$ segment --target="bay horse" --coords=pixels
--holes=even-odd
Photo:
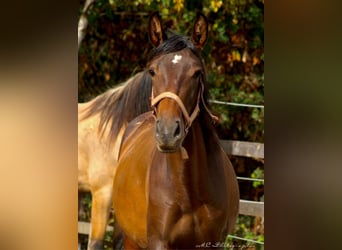
[[[124,133],[113,183],[113,206],[117,221],[123,232],[125,249],[192,249],[211,246],[216,249],[215,244],[222,247],[228,233],[232,231],[238,214],[239,198],[239,189],[234,169],[221,146],[213,125],[213,117],[208,108],[205,66],[200,54],[208,36],[208,22],[202,14],[198,14],[190,38],[175,34],[168,38],[162,28],[160,16],[156,13],[149,18],[149,37],[155,47],[148,58],[146,69],[152,82],[151,99],[152,111],[142,114],[129,123]]]
[[[91,228],[88,243],[88,250],[103,249],[103,241],[109,216],[112,200],[112,189],[117,160],[118,151],[124,129],[126,128],[128,122],[132,120],[137,116],[151,109],[149,101],[149,94],[145,95],[140,90],[142,89],[151,90],[151,82],[146,73],[140,72],[118,87],[108,90],[94,99],[88,102],[78,104],[78,188],[81,193],[84,191],[91,192],[92,197],[91,220]],[[116,225],[114,229],[117,236],[119,232]]]

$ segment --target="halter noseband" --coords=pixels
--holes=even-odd
[[[168,98],[173,99],[178,105],[181,110],[183,115],[186,122],[185,127],[185,132],[183,137],[182,140],[185,138],[191,125],[198,115],[200,111],[199,105],[201,100],[205,109],[211,117],[215,123],[218,119],[216,116],[212,115],[205,103],[204,101],[203,94],[204,86],[202,81],[200,88],[200,89],[198,93],[196,106],[195,107],[191,115],[190,116],[184,104],[180,98],[175,94],[171,92],[167,91],[160,94],[156,97],[155,98],[153,94],[153,90],[152,88],[151,101],[151,106],[153,109],[153,115],[156,116],[156,107],[159,102],[163,99]],[[188,159],[188,155],[186,149],[182,146],[181,145],[181,150],[182,158],[184,159]]]
[[[186,122],[185,129],[185,133],[184,138],[187,133],[193,122],[196,118],[198,115],[200,111],[199,105],[201,96],[203,95],[203,83],[200,90],[198,93],[196,106],[191,115],[190,116],[182,101],[177,95],[171,92],[167,91],[160,94],[156,97],[153,96],[153,90],[152,88],[151,102],[151,106],[153,109],[153,114],[156,115],[156,107],[159,102],[163,99],[168,98],[175,100],[181,110]]]

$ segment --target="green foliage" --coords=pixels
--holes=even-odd
[[[255,169],[251,175],[251,178],[260,179],[264,179],[264,170],[259,167]],[[264,184],[264,182],[256,181],[253,182],[253,187],[256,188],[260,186],[263,186]]]
[[[264,238],[263,229],[259,228],[264,226],[260,224],[264,222],[259,218],[248,216],[244,216],[240,215],[237,220],[237,224],[234,231],[231,235],[243,235],[243,238],[259,242],[264,242]],[[264,245],[252,242],[245,241],[233,238],[227,236],[225,244],[225,250],[238,249],[245,249],[262,250],[264,249]]]

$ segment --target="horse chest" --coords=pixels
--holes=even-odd
[[[169,156],[168,161],[162,157],[154,159],[161,164],[154,164],[158,167],[150,170],[155,174],[150,176],[148,234],[151,238],[149,243],[151,248],[158,248],[156,244],[163,244],[161,248],[171,249],[180,248],[193,249],[197,245],[209,241],[215,242],[221,239],[226,229],[227,217],[225,207],[225,203],[212,194],[213,184],[209,182],[207,177],[208,173],[194,172],[190,171],[196,168],[191,165],[173,164]],[[177,165],[177,171],[174,170]]]
[[[177,238],[187,237],[194,238],[202,238],[206,236],[212,229],[214,223],[211,222],[211,219],[216,216],[213,210],[209,210],[207,205],[203,205],[191,212],[182,214],[175,222],[172,229],[171,233],[171,237],[176,239]]]
[[[220,210],[209,206],[209,205],[204,204],[191,211],[182,212],[180,207],[175,208],[165,212],[163,216],[164,220],[158,229],[154,227],[158,232],[150,232],[150,235],[160,236],[160,239],[150,239],[150,246],[154,247],[153,243],[159,242],[163,242],[163,247],[172,249],[177,248],[183,248],[192,249],[203,242],[212,241],[212,242],[220,240],[222,236],[225,220],[223,215]]]

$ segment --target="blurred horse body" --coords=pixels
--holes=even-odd
[[[109,90],[88,102],[78,104],[78,187],[79,191],[91,192],[92,198],[91,221],[91,231],[89,236],[88,247],[89,250],[98,249],[103,249],[103,241],[108,221],[112,200],[112,192],[113,180],[116,169],[118,150],[120,145],[123,132],[126,127],[128,122],[140,114],[150,110],[149,96],[145,96],[140,93],[139,89],[151,89],[151,84],[145,73],[141,72],[132,77],[126,82],[115,88]]]

